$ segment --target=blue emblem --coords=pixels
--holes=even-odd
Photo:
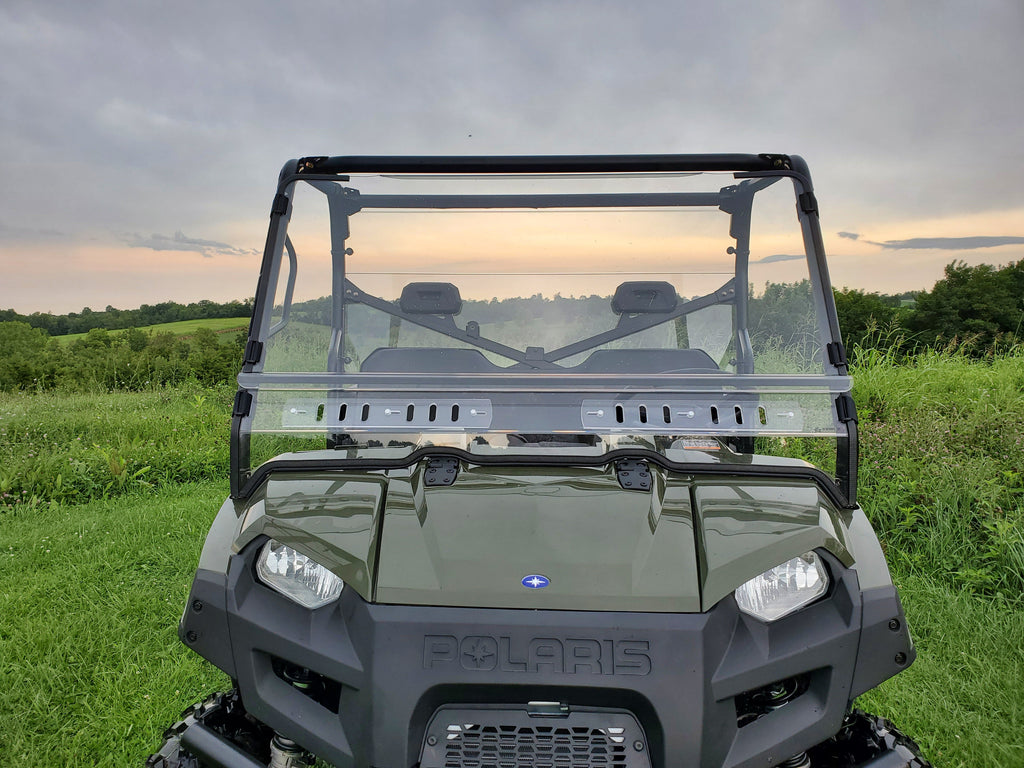
[[[533,574],[524,577],[521,582],[523,586],[532,589],[538,589],[546,587],[550,584],[550,580],[543,575]]]

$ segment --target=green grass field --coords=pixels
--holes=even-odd
[[[198,328],[208,328],[218,333],[247,330],[250,319],[249,317],[236,317],[179,321],[152,325],[139,328],[143,332],[155,334],[155,333],[168,332],[178,336],[191,336]],[[66,343],[86,337],[87,333],[79,333],[53,337],[62,343]],[[118,333],[118,331],[111,331],[110,333]]]
[[[0,395],[0,562],[5,573],[0,598],[0,739],[0,766],[136,765],[160,744],[161,734],[185,706],[227,683],[222,674],[184,648],[175,633],[206,529],[227,492],[227,434],[231,389],[190,389],[88,395]],[[861,699],[860,705],[886,716],[919,741],[936,768],[1013,768],[1024,765],[1024,452],[1024,357],[1012,356],[979,363],[954,356],[924,355],[908,366],[864,355],[856,375],[862,434],[861,502],[876,525],[899,585],[919,656],[914,666]]]
[[[208,482],[200,484],[184,483],[152,495],[132,495],[75,506],[58,505],[8,514],[2,521],[4,544],[0,556],[5,575],[0,607],[0,688],[7,693],[0,698],[0,765],[69,766],[76,765],[139,766],[146,755],[158,746],[161,733],[183,708],[206,692],[225,684],[224,676],[184,648],[175,633],[205,530],[226,494],[225,484]]]

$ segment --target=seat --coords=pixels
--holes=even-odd
[[[705,372],[716,372],[720,370],[713,360],[705,351],[698,349],[603,349],[594,351],[588,358],[576,366],[566,370],[576,373],[625,374],[651,374],[682,371],[698,373]]]
[[[480,350],[464,348],[377,348],[366,357],[359,369],[363,372],[397,373],[401,372],[426,373],[491,373],[503,370],[486,359]]]

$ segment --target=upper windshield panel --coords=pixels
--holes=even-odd
[[[836,372],[826,365],[823,289],[806,251],[791,178],[783,177],[736,179],[730,174],[628,174],[555,176],[354,176],[348,181],[299,181],[290,188],[291,215],[271,272],[260,335],[265,342],[262,373],[333,374],[357,383],[371,375],[401,375],[407,386],[445,374],[464,390],[468,378],[508,383],[599,382],[613,389],[636,384],[636,377],[805,376]]]

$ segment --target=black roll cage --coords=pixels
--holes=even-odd
[[[752,349],[747,328],[747,285],[751,213],[754,193],[785,177],[793,177],[798,189],[798,212],[814,281],[825,289],[818,299],[828,324],[827,363],[843,376],[848,370],[825,258],[816,202],[807,165],[800,156],[726,154],[692,155],[516,156],[393,156],[308,157],[284,163],[272,211],[242,369],[243,374],[262,372],[262,327],[272,336],[287,320],[296,271],[296,256],[286,232],[291,210],[291,184],[304,180],[328,196],[332,263],[332,336],[328,356],[329,371],[344,371],[344,303],[361,302],[391,315],[539,369],[557,369],[556,361],[716,303],[732,303],[736,313],[737,373],[753,373]],[[496,208],[592,207],[609,206],[716,206],[731,216],[730,235],[737,244],[728,250],[735,256],[735,277],[713,293],[683,303],[672,312],[652,318],[624,315],[615,328],[536,357],[457,327],[451,317],[407,313],[394,304],[364,292],[347,279],[345,265],[350,216],[365,208]],[[342,185],[352,173],[431,174],[529,174],[706,172],[731,171],[740,183],[722,188],[718,193],[661,193],[480,195],[365,195]],[[252,392],[240,388],[233,413],[231,449],[231,496],[245,497],[255,490],[249,457],[250,436],[242,427],[251,416]],[[847,435],[838,438],[836,484],[848,504],[856,503],[858,447],[856,410],[851,397],[846,393],[835,400],[836,417],[847,426]],[[280,263],[273,255],[283,248],[291,261],[283,319],[272,329],[268,325],[273,302],[268,296],[278,279]],[[567,455],[566,464],[578,461]]]

